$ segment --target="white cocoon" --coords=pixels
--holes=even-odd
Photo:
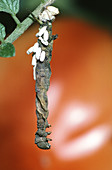
[[[59,14],[59,12],[58,8],[57,8],[53,6],[47,6],[47,10],[53,15],[55,15]]]
[[[42,27],[39,31],[39,33],[36,33],[40,36],[42,36],[46,30],[47,26]]]
[[[45,9],[39,16],[39,19],[42,21],[47,22],[45,21],[49,20],[49,17]]]
[[[28,56],[30,53],[32,53],[34,48],[32,47],[30,47],[27,51]]]
[[[34,66],[33,69],[33,77],[35,81],[36,79],[36,66]]]
[[[47,41],[49,37],[49,35],[47,29],[44,33],[43,37],[45,42],[46,41]]]
[[[36,42],[33,47],[33,52],[36,52],[37,51],[39,46],[38,42]]]
[[[39,60],[40,58],[41,52],[41,48],[39,46],[36,52],[36,59]]]
[[[43,62],[45,58],[45,51],[43,51],[41,52],[40,61]]]
[[[32,60],[32,65],[35,66],[36,66],[36,55],[33,55]]]

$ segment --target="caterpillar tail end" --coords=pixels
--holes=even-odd
[[[38,148],[46,150],[51,148],[51,145],[47,142],[38,142],[40,143],[36,143],[38,147]]]
[[[35,140],[35,144],[36,144],[38,148],[46,150],[51,148],[51,145],[47,142],[50,140],[45,137],[41,137],[36,135]]]

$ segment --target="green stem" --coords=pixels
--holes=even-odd
[[[11,15],[16,23],[18,27],[19,25],[20,27],[21,23],[19,20],[16,16],[17,15],[12,14],[14,15]]]
[[[31,14],[21,23],[21,27],[17,27],[6,39],[5,42],[7,43],[9,43],[7,42],[12,43],[20,36],[33,24],[34,20],[32,19],[32,15]],[[32,13],[37,19],[39,15],[41,13],[42,9],[48,5],[50,5],[56,0],[48,0],[44,3],[41,3]]]

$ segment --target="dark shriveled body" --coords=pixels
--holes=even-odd
[[[52,125],[48,124],[47,118],[49,113],[48,108],[48,101],[47,92],[49,88],[50,82],[51,71],[50,64],[52,54],[53,44],[53,40],[57,38],[57,35],[53,36],[52,33],[52,24],[49,20],[49,22],[44,23],[39,27],[42,28],[43,26],[47,26],[47,30],[49,34],[49,37],[48,42],[49,42],[48,46],[44,46],[38,38],[38,42],[43,52],[44,50],[45,52],[45,60],[42,62],[38,60],[37,62],[36,69],[36,84],[35,88],[36,94],[36,106],[37,124],[37,131],[35,134],[35,143],[39,148],[44,149],[50,149],[50,147],[51,145],[47,142],[51,140],[52,139],[46,138],[48,137],[46,136],[51,134],[51,132],[46,132],[46,128],[48,128]]]

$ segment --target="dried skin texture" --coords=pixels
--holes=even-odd
[[[41,29],[43,26],[47,26],[47,30],[49,34],[49,37],[48,42],[49,42],[48,46],[44,46],[38,38],[38,42],[41,47],[42,51],[45,51],[45,59],[43,62],[39,61],[37,61],[36,70],[36,84],[35,88],[36,94],[36,107],[37,123],[37,127],[38,129],[35,135],[35,145],[36,143],[38,147],[42,149],[50,149],[50,147],[51,145],[47,142],[51,140],[52,139],[46,138],[48,137],[46,136],[51,134],[51,132],[46,132],[46,128],[48,128],[52,125],[48,124],[47,118],[49,113],[48,108],[48,101],[47,92],[49,88],[50,82],[51,71],[50,64],[52,54],[53,44],[53,40],[57,38],[57,36],[53,36],[52,33],[52,24],[51,22],[47,22],[40,26]]]

